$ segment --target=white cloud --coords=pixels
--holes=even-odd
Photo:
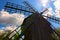
[[[60,9],[60,0],[55,0],[54,4],[55,6],[55,8]]]
[[[47,9],[49,10],[45,12],[42,14],[49,17],[53,16],[53,12],[51,7]],[[43,17],[46,19],[47,19],[47,17]]]
[[[8,25],[10,26],[6,26],[4,30],[2,29],[0,29],[0,36],[4,34],[6,35],[4,35],[5,37],[8,33],[13,31],[17,28],[16,26],[12,26]],[[14,33],[15,33],[16,32],[14,32]]]
[[[55,16],[59,18],[60,18],[60,0],[55,0],[54,4],[55,8],[55,12],[56,12]]]
[[[17,25],[15,26],[19,25],[17,26],[21,25],[24,19],[24,16],[25,15],[16,13],[10,14],[9,13],[5,11],[1,11],[0,18],[0,24],[12,25]]]
[[[5,30],[8,31],[6,30],[11,31],[12,31],[16,29],[16,26],[12,26],[8,25],[10,26],[6,26]]]
[[[53,16],[52,10],[51,6],[49,9],[48,7],[48,11],[46,11],[43,15],[51,17],[52,16]]]
[[[4,30],[0,30],[0,34],[1,34],[5,32],[4,30],[6,30],[6,31],[12,31],[16,29],[17,26],[20,26],[22,24],[25,17],[24,16],[23,14],[19,14],[19,13],[12,13],[12,14],[9,14],[9,13],[3,10],[0,12],[0,24],[5,24],[7,26],[3,28]],[[5,29],[4,28],[5,28]]]
[[[47,3],[48,5],[49,0],[41,0],[42,5],[45,7],[46,7]]]

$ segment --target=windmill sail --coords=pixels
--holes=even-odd
[[[53,21],[55,21],[55,22],[57,21],[57,22],[60,22],[59,20],[54,18],[54,17],[48,17],[48,16],[41,15],[38,11],[36,11],[36,9],[34,9],[34,7],[28,6],[28,8],[24,6],[18,5],[17,4],[11,3],[10,2],[7,2],[7,4],[5,5],[5,8],[4,8],[6,11],[11,12],[13,11],[13,12],[19,12],[20,14],[23,11],[25,13],[25,12],[28,12],[29,14],[32,13],[33,15],[36,15],[36,16],[32,16],[33,17],[33,19],[30,19],[31,22],[33,20],[34,23],[31,24],[31,25],[35,25],[35,23],[37,24],[35,27],[37,27],[38,23],[41,23],[45,25],[45,23],[48,23],[46,24],[47,26],[45,27],[47,28],[46,31],[49,31],[48,33],[48,35],[46,34],[48,38],[48,35],[50,36],[49,39],[51,38],[50,34],[53,32],[55,32],[57,34],[55,31],[53,31],[53,29],[50,28],[50,26],[51,24],[46,20],[42,16],[44,16],[44,17],[48,17],[49,19],[52,19]],[[43,37],[45,39],[44,37],[46,36],[44,36],[43,30],[45,30],[44,28],[45,28],[44,26],[39,24],[40,26],[43,26],[43,27],[41,28],[41,31],[40,31],[43,36],[41,38],[43,40]],[[12,34],[14,31],[17,32],[20,36],[16,38],[19,38],[21,35],[18,32],[20,31],[16,31],[17,29],[14,30],[13,32],[10,33],[9,36]],[[30,18],[31,15],[27,17],[27,19],[24,20],[28,20]],[[12,39],[16,35],[14,34],[12,37],[9,38]],[[40,19],[41,20],[41,22],[37,22],[38,21],[38,19]],[[41,13],[44,13],[45,11],[42,12]],[[34,22],[34,18],[36,22]],[[51,33],[50,33],[50,29],[51,29]],[[30,5],[29,3],[28,5]],[[32,9],[33,11],[31,11]],[[35,18],[37,16],[37,18]],[[27,24],[29,24],[28,22]],[[60,38],[60,36],[58,36]],[[24,23],[23,24],[25,25]],[[28,25],[29,28],[29,25]],[[52,40],[53,38],[51,39]],[[39,18],[37,19],[37,18]],[[24,21],[26,23],[25,21]],[[46,22],[44,23],[44,22]],[[40,27],[38,26],[38,27]],[[19,28],[21,28],[19,27]],[[49,29],[47,30],[47,29]],[[46,32],[44,31],[46,33]],[[40,39],[38,38],[38,39]],[[46,38],[46,39],[48,39]],[[31,8],[31,9],[30,8]],[[14,10],[13,10],[14,9]],[[30,10],[29,9],[30,9]],[[38,16],[39,16],[39,17]],[[41,17],[40,16],[41,16]],[[44,19],[44,20],[43,19]],[[47,21],[47,22],[46,21]],[[36,22],[37,22],[37,23]],[[48,25],[47,25],[48,24]],[[34,26],[33,26],[34,27]],[[49,27],[48,26],[49,26]],[[42,33],[43,33],[43,34]],[[50,33],[50,34],[49,33]],[[59,34],[58,34],[59,35]],[[30,36],[30,35],[29,35]],[[34,35],[33,35],[34,36]],[[36,39],[37,39],[37,38]]]

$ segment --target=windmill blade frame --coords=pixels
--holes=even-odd
[[[31,7],[31,10],[28,11],[25,6],[18,5],[18,6],[14,7],[15,4],[14,3],[7,2],[7,4],[6,4],[4,9],[7,11],[7,10],[10,10],[10,13],[11,11],[14,11],[14,10],[11,10],[11,9],[15,9],[15,12],[18,12],[16,10],[19,10],[19,11],[29,12],[29,15],[30,13],[36,13],[37,12],[39,13],[38,11],[36,11],[35,9],[33,9],[34,7]],[[47,16],[42,15],[42,16],[46,17],[55,21],[60,22],[60,20],[52,18]],[[44,13],[46,10],[40,13]],[[21,6],[19,9],[18,6]],[[7,8],[10,8],[10,9],[7,9]],[[30,4],[28,4],[29,6]],[[30,11],[33,10],[33,11]],[[16,29],[13,32],[15,31]],[[12,33],[12,32],[10,34]],[[12,4],[12,5],[11,5]],[[24,8],[23,8],[24,7]],[[24,8],[25,8],[25,9]],[[29,9],[29,8],[28,9]]]

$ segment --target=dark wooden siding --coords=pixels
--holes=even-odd
[[[30,15],[29,17],[25,19],[22,25],[24,29],[25,33],[25,39],[23,40],[53,40],[52,35],[51,37],[52,32],[53,34],[52,29],[49,22],[45,19],[43,18],[41,14],[37,13]]]

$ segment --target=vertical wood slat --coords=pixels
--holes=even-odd
[[[25,39],[23,40],[53,40],[53,39],[51,35],[53,32],[49,22],[45,19],[42,17],[43,16],[37,13],[36,13],[34,14],[33,14],[24,20],[23,24],[21,25],[26,29],[25,32],[26,32],[25,35]],[[29,24],[28,23],[27,25],[28,21],[32,22]],[[29,25],[30,25],[30,26],[29,27]],[[29,37],[29,35],[30,35],[30,36]]]

